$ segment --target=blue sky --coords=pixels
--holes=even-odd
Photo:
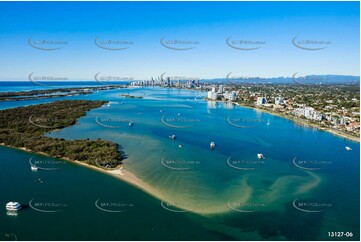
[[[76,80],[92,80],[98,71],[103,76],[114,76],[138,79],[148,79],[166,72],[168,76],[179,76],[205,78],[225,77],[231,71],[233,76],[267,77],[290,76],[297,71],[300,75],[322,74],[360,75],[359,37],[359,2],[353,2],[49,2],[0,2],[0,80],[27,80],[29,74],[63,77]],[[45,51],[31,47],[28,43],[29,37],[33,40],[66,41],[60,50]],[[93,43],[96,37],[101,40],[131,41],[129,48],[124,50],[106,50],[98,47]],[[190,50],[175,50],[163,47],[160,43],[162,36],[167,40],[177,40],[197,42]],[[246,40],[263,42],[261,45],[249,45],[246,47],[262,47],[255,50],[240,50],[230,47],[225,43],[228,36],[233,40]],[[326,41],[330,44],[313,45],[312,48],[325,47],[325,49],[312,51],[294,47],[291,39],[297,36],[297,40],[309,40]]]

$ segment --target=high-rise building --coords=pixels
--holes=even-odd
[[[285,103],[283,97],[276,97],[275,100],[275,104],[277,105],[281,105]]]
[[[212,100],[217,100],[218,98],[218,93],[214,93],[216,92],[212,93]]]
[[[311,119],[314,113],[314,108],[310,107],[306,107],[305,110],[305,114],[304,115],[307,119]]]
[[[320,113],[315,111],[314,108],[310,107],[306,107],[302,108],[297,108],[293,110],[293,114],[299,117],[303,116],[307,119],[315,120],[317,121],[321,121],[323,117],[324,116]]]
[[[267,103],[267,101],[266,97],[257,97],[257,103],[255,104],[260,105],[262,105]]]
[[[232,91],[229,95],[229,100],[234,101],[237,99],[237,93],[234,91]]]

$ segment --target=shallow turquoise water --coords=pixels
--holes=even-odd
[[[326,232],[333,231],[353,232],[353,237],[340,238],[358,240],[359,234],[359,143],[340,138],[328,133],[297,125],[291,121],[254,110],[223,103],[207,102],[203,100],[205,92],[154,88],[134,88],[99,92],[91,95],[72,97],[68,99],[85,99],[110,100],[110,105],[91,111],[75,125],[46,135],[71,139],[100,138],[119,143],[125,156],[125,167],[162,193],[171,204],[160,201],[114,178],[72,164],[44,164],[50,167],[61,166],[59,170],[31,172],[28,161],[32,155],[13,149],[1,148],[1,171],[1,205],[13,199],[27,204],[31,199],[47,209],[55,204],[40,204],[51,201],[68,205],[58,212],[44,214],[28,207],[15,217],[2,214],[0,228],[5,228],[3,233],[16,234],[19,239],[49,240],[60,239],[86,239],[123,240],[127,239],[186,240],[261,240],[265,239],[310,240],[330,239]],[[94,204],[96,200],[121,203],[126,212],[110,213],[99,210]],[[26,103],[14,102],[2,102],[0,108],[15,107]],[[142,99],[129,99],[119,95],[128,94],[145,97]],[[29,101],[25,104],[43,103],[54,99]],[[257,159],[257,153],[263,153],[266,159],[262,160]],[[209,144],[213,140],[217,147],[210,151]],[[173,141],[167,137],[173,134],[178,138]],[[134,122],[133,128],[127,124],[130,120]],[[346,151],[344,146],[349,146],[354,150]],[[110,209],[118,208],[113,204]]]

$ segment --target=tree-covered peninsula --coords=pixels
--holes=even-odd
[[[20,148],[25,148],[30,151],[36,153],[42,153],[57,158],[66,158],[71,160],[83,162],[92,165],[113,168],[121,164],[122,157],[119,151],[117,144],[99,139],[95,140],[68,140],[48,137],[44,136],[44,133],[63,128],[76,124],[77,119],[86,115],[86,112],[92,109],[101,107],[107,101],[64,100],[66,101],[57,101],[49,103],[9,109],[4,110],[0,110],[0,141],[3,145]]]

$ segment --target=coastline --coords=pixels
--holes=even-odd
[[[114,85],[110,86],[80,87],[72,87],[56,88],[41,90],[16,91],[4,92],[5,93],[0,92],[0,101],[22,101],[42,99],[57,98],[62,97],[66,97],[82,95],[88,95],[93,93],[96,91],[100,91],[126,88],[122,85],[119,86]]]
[[[360,138],[335,130],[333,130],[329,128],[324,128],[312,123],[307,122],[303,120],[291,117],[290,116],[278,113],[263,109],[255,107],[246,106],[238,103],[236,102],[231,102],[234,104],[241,107],[248,108],[263,112],[276,116],[287,119],[294,122],[294,123],[302,125],[316,128],[320,131],[325,131],[330,133],[336,136],[351,140],[356,142],[360,143]],[[225,102],[223,101],[218,101],[221,102]]]
[[[67,157],[62,157],[58,158],[52,157],[45,153],[41,152],[35,152],[31,150],[24,147],[16,147],[4,144],[5,143],[0,143],[0,146],[8,147],[8,148],[20,150],[25,152],[38,155],[42,155],[54,159],[61,159],[74,164],[78,165],[97,171],[110,175],[119,179],[127,183],[132,185],[154,197],[159,199],[162,200],[164,199],[162,194],[160,192],[149,185],[129,171],[124,169],[123,166],[119,168],[111,169],[108,170],[95,166],[84,163],[77,160],[73,160]]]
[[[59,159],[64,160],[73,164],[77,165],[94,170],[95,171],[100,172],[104,174],[109,175],[126,183],[136,188],[157,199],[162,203],[164,202],[166,203],[175,204],[167,199],[166,199],[164,195],[158,190],[153,187],[138,177],[133,173],[128,170],[124,169],[123,166],[119,168],[106,170],[96,166],[91,165],[75,160],[70,159],[66,157],[55,158],[50,156],[45,153],[41,152],[34,152],[31,150],[24,147],[16,147],[4,144],[5,143],[0,143],[0,146],[18,150],[32,154],[41,155],[55,159]],[[195,214],[204,215],[209,214],[203,211],[199,211],[183,208],[182,209],[186,212],[190,212]]]
[[[329,128],[324,128],[317,125],[318,124],[309,123],[303,120],[294,118],[287,115],[275,113],[274,112],[258,108],[253,108],[259,111],[265,112],[273,115],[287,119],[292,121],[296,123],[296,124],[300,124],[306,126],[317,128],[320,131],[325,131],[330,133],[336,136],[351,140],[360,143],[360,139],[354,136],[335,130],[333,130]]]

